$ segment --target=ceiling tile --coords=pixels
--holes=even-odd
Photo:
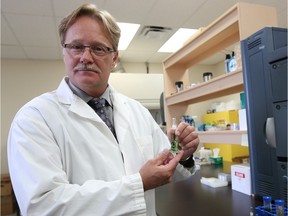
[[[140,51],[138,50],[145,51],[158,51],[158,49],[162,46],[165,41],[152,40],[138,39],[139,40],[135,39],[130,44],[127,49],[129,51]]]
[[[192,13],[190,17],[186,21],[184,25],[187,28],[196,28],[205,27],[207,26],[220,16],[231,7],[236,3],[232,0],[214,0],[212,1],[207,1],[194,13]]]
[[[144,24],[146,21],[146,16],[149,12],[151,8],[154,4],[154,2],[158,2],[156,0],[134,1],[136,0],[123,0],[119,1],[107,0],[105,3],[104,8],[102,8],[106,10],[113,15],[118,22],[128,22],[140,24]]]
[[[277,1],[273,0],[243,0],[241,1],[245,2],[264,5],[276,7],[275,8],[279,11],[287,9],[287,0],[275,0]]]
[[[22,48],[18,46],[13,46],[1,45],[1,58],[5,58],[18,59],[23,59],[27,58],[27,57]]]
[[[2,13],[1,15],[1,44],[10,45],[15,45],[19,44],[15,36],[8,25],[4,16],[3,15]]]
[[[1,0],[1,35],[2,57],[15,58],[51,59],[56,58],[62,59],[62,57],[57,28],[61,19],[84,2],[81,0],[71,0],[67,1],[61,0]],[[126,0],[117,1],[113,0],[90,0],[100,8],[108,11],[120,22],[128,22],[141,24],[140,28],[147,25],[170,27],[174,30],[171,35],[179,28],[194,28],[205,27],[219,17],[236,3],[239,0],[144,0],[146,1]],[[138,32],[126,51],[120,51],[121,60],[129,62],[155,62],[162,63],[165,58],[171,54],[163,53],[157,53],[157,51],[165,42],[167,38],[157,39],[158,38],[149,39],[140,36]],[[240,0],[245,2],[261,4],[276,7],[280,27],[287,27],[287,0]]]
[[[84,0],[69,0],[69,2],[67,1],[51,0],[53,5],[54,11],[54,15],[58,17],[64,17],[66,16],[81,5],[87,2],[83,1]],[[92,3],[96,4],[98,8],[102,9],[103,5],[105,1],[106,0],[96,0],[98,1],[93,0],[95,1],[90,1],[90,3]]]
[[[170,27],[174,28],[177,27],[181,27],[184,22],[191,16],[191,14],[195,13],[199,7],[203,4],[203,1],[193,0],[176,0],[178,1],[172,0],[160,0],[162,1],[157,1],[155,5],[152,9],[147,15],[145,19],[148,24],[152,24],[165,27]]]
[[[7,14],[6,16],[13,31],[17,35],[17,39],[22,45],[33,46],[50,46],[54,47],[58,45],[58,41],[54,19],[52,17],[40,16],[17,15],[15,14]]]
[[[1,0],[1,8],[2,12],[6,12],[13,13],[31,15],[45,15],[52,16],[53,14],[53,12],[50,0],[23,0],[25,1],[19,0]]]

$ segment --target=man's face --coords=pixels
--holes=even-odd
[[[118,56],[118,52],[107,52],[107,54],[99,56],[93,53],[89,48],[85,48],[83,52],[75,54],[72,49],[67,48],[63,48],[64,61],[69,79],[76,86],[88,94],[95,97],[100,96],[106,89],[110,73],[110,72],[114,67],[116,63]],[[94,46],[103,45],[112,48],[111,43],[105,34],[103,26],[96,20],[89,17],[84,16],[79,18],[67,31],[64,44],[71,44],[77,47],[84,45],[85,46]]]

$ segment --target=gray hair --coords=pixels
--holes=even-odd
[[[106,36],[107,36],[111,43],[114,50],[118,50],[118,46],[121,33],[121,31],[114,18],[107,11],[103,10],[99,10],[96,5],[92,4],[84,4],[80,6],[61,21],[58,28],[60,39],[62,45],[64,44],[67,31],[77,20],[79,17],[86,16],[96,19],[102,23],[104,27]]]

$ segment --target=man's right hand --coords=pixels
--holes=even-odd
[[[144,189],[144,191],[158,187],[168,183],[172,181],[172,177],[177,166],[183,154],[183,151],[181,151],[174,157],[171,152],[167,149],[165,149],[154,158],[146,162],[143,167],[139,171],[142,178]]]

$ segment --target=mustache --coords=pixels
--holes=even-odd
[[[93,71],[97,73],[101,73],[100,67],[99,69],[97,66],[90,64],[78,64],[73,70],[74,72],[81,71]]]

